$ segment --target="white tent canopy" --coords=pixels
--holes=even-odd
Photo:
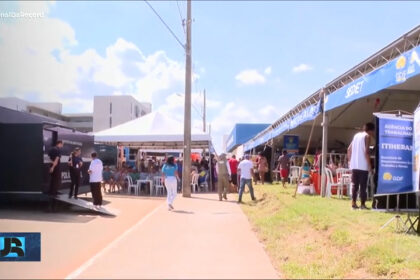
[[[115,145],[121,145],[131,147],[136,147],[144,149],[160,149],[164,150],[171,149],[183,149],[184,133],[183,123],[177,121],[159,112],[153,112],[144,116],[105,130],[94,133],[94,142]],[[192,148],[198,149],[203,148],[208,148],[211,144],[211,139],[210,135],[192,128],[191,134]]]

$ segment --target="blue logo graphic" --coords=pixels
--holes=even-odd
[[[41,242],[40,233],[19,233],[5,232],[0,234],[0,261],[40,261],[41,256],[40,251]]]

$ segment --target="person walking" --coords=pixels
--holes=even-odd
[[[264,153],[260,152],[259,155],[257,163],[258,163],[258,171],[260,180],[262,184],[263,185],[264,185],[265,179],[265,175],[268,171],[268,163],[266,157],[262,154]]]
[[[167,198],[168,210],[170,211],[174,209],[173,204],[174,201],[177,194],[177,182],[179,179],[178,172],[178,168],[174,161],[174,157],[170,156],[169,158],[168,156],[166,163],[163,165],[162,170],[162,179],[165,185],[167,192]]]
[[[69,167],[71,182],[69,194],[70,199],[73,195],[73,190],[74,192],[74,199],[78,199],[78,191],[80,183],[81,171],[82,165],[83,167],[83,162],[80,156],[81,154],[81,149],[78,147],[74,149],[69,158]]]
[[[280,174],[282,182],[283,187],[286,188],[285,184],[286,184],[288,178],[290,166],[290,159],[288,155],[286,150],[283,150],[283,152],[281,156],[279,157],[278,162],[278,167]]]
[[[352,181],[353,185],[352,192],[352,209],[359,209],[356,202],[358,194],[360,194],[361,204],[360,209],[368,209],[365,204],[367,197],[367,192],[366,192],[368,176],[369,172],[372,172],[372,167],[370,159],[369,150],[369,146],[371,139],[374,135],[375,125],[372,123],[366,123],[363,128],[363,131],[359,132],[355,134],[351,143],[348,148],[347,154],[349,162],[349,166],[352,171]]]
[[[230,160],[229,158],[229,165],[231,172],[231,181],[234,186],[235,184],[236,189],[238,189],[238,182],[237,177],[238,177],[237,173],[237,169],[239,162],[236,158],[235,154],[234,156],[233,154]]]
[[[216,167],[216,171],[218,175],[218,179],[217,186],[218,190],[219,200],[222,201],[222,196],[226,201],[227,199],[227,193],[229,186],[231,171],[228,163],[226,157],[226,155],[227,154],[223,153],[219,156],[219,160],[217,162]]]
[[[92,193],[94,207],[97,209],[101,208],[102,204],[102,198],[101,187],[103,168],[103,164],[101,160],[97,158],[97,154],[94,151],[91,155],[92,160],[89,167],[88,172],[90,176],[89,182],[90,182],[91,193]]]
[[[252,184],[253,163],[248,159],[250,158],[248,154],[246,154],[244,160],[239,163],[238,168],[238,173],[240,176],[240,181],[239,196],[238,203],[242,203],[242,195],[244,191],[245,185],[248,185],[249,190],[251,197],[251,199],[255,201],[256,199],[254,195],[254,192]]]

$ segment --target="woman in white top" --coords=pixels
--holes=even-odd
[[[92,160],[90,164],[88,172],[90,176],[89,182],[90,182],[91,191],[93,199],[93,203],[96,208],[100,208],[102,205],[102,200],[101,185],[102,179],[103,165],[101,160],[97,158],[97,156],[96,152],[91,153]]]

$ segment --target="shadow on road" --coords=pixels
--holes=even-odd
[[[49,201],[33,201],[29,200],[19,201],[6,201],[2,200],[0,204],[0,219],[20,220],[41,221],[59,223],[88,223],[98,216],[107,217],[111,217],[76,206],[63,203],[64,202],[57,201],[56,206],[56,211],[52,212],[48,212]],[[104,201],[104,205],[110,203],[105,201]]]
[[[165,200],[166,198],[167,197],[159,196],[154,196],[144,195],[136,196],[131,194],[123,193],[106,193],[104,196],[105,199],[107,196],[112,197],[128,199],[133,199],[152,200]]]
[[[172,212],[180,214],[195,214],[195,213],[191,211],[177,210],[172,210]]]
[[[219,201],[218,196],[217,198],[217,193],[214,199],[212,198],[202,197],[192,196],[191,199],[205,200],[218,202],[222,203],[223,202],[233,203],[237,203],[236,200],[227,200]]]

